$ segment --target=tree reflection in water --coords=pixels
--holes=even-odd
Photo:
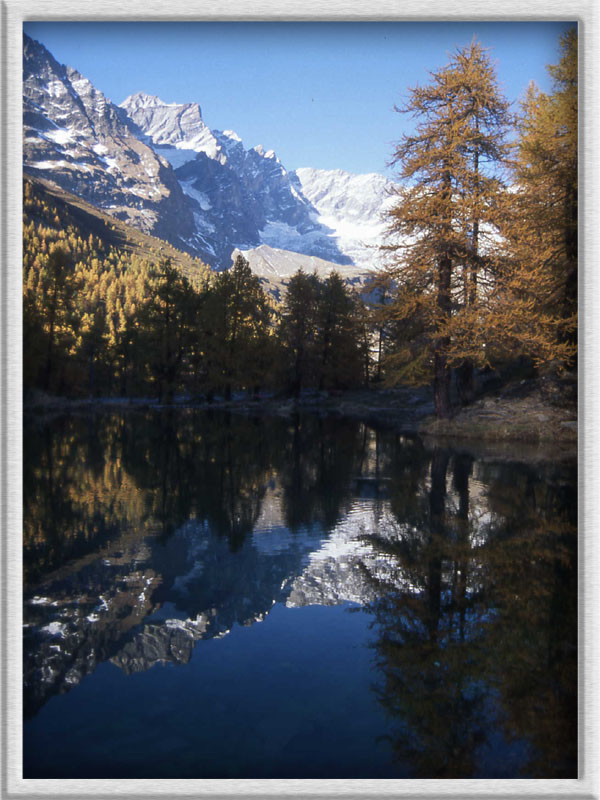
[[[375,688],[382,704],[396,722],[392,742],[398,759],[411,764],[415,777],[476,777],[488,751],[509,748],[511,743],[527,742],[523,777],[577,777],[576,664],[576,503],[573,472],[562,466],[475,462],[472,457],[436,447],[430,455],[421,454],[420,467],[412,472],[408,486],[402,480],[394,483],[391,505],[397,522],[364,537],[380,558],[362,563],[364,578],[376,598],[367,606],[375,618],[377,664],[384,680]],[[496,740],[493,731],[500,726],[503,740]],[[499,716],[490,698],[499,698]],[[417,490],[414,485],[417,472],[421,473]]]
[[[577,675],[576,474],[571,462],[508,460],[440,446],[428,451],[420,440],[374,429],[355,421],[308,416],[264,419],[180,410],[96,414],[27,421],[24,442],[25,710],[32,718],[53,694],[68,692],[107,660],[129,675],[157,664],[189,663],[196,643],[265,618],[275,603],[294,605],[357,603],[373,618],[376,692],[389,717],[387,732],[397,760],[417,777],[514,777],[519,767],[524,777],[575,777],[577,758]]]

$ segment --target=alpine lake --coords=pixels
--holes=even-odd
[[[315,415],[258,416],[186,408],[101,410],[24,417],[24,778],[370,778],[576,778],[577,774],[577,467],[575,457],[524,445],[449,444],[350,419]]]

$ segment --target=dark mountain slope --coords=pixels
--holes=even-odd
[[[74,225],[84,238],[91,234],[101,239],[106,246],[135,255],[150,262],[154,262],[167,258],[187,276],[191,279],[202,274],[206,268],[202,261],[177,249],[164,240],[144,233],[118,219],[111,216],[79,197],[46,180],[26,175],[23,183],[29,184],[34,194],[50,208],[56,208],[62,226]],[[39,204],[35,208],[26,206],[24,210],[26,220],[47,224],[51,221],[46,214],[41,214]]]

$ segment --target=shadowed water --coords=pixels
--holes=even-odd
[[[24,434],[24,778],[442,778],[577,777],[577,683],[576,462],[535,452],[507,453],[436,446],[348,420],[313,417],[255,419],[224,414],[185,410],[113,412],[27,419]]]

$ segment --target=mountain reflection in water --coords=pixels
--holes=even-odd
[[[24,444],[24,777],[510,777],[563,778],[577,775],[577,695],[576,464],[571,460],[528,459],[426,446],[421,441],[347,420],[310,417],[256,419],[226,414],[185,410],[71,415],[26,421]],[[269,686],[250,675],[250,664],[262,665]],[[197,725],[201,705],[212,722],[210,732]],[[220,696],[217,689],[226,673],[234,678]],[[148,707],[157,733],[148,740]],[[208,645],[224,636],[228,643],[217,651]],[[235,754],[228,751],[233,729],[237,737]],[[199,684],[213,689],[201,697]]]

